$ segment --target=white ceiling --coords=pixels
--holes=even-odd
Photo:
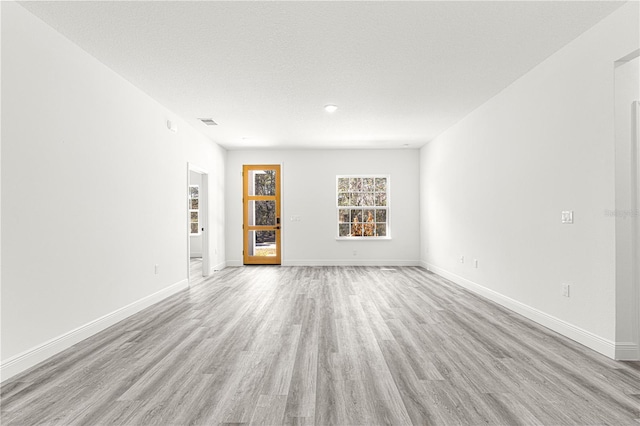
[[[418,147],[426,143],[620,6],[621,2],[598,1],[466,2],[183,2],[53,2],[24,2],[23,6],[227,149],[258,148],[379,148]],[[220,125],[208,128],[196,118],[211,117]],[[322,109],[328,103],[337,104],[339,110],[331,115]]]

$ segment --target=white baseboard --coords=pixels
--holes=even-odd
[[[593,350],[613,359],[617,359],[617,350],[615,342],[608,340],[560,319],[518,301],[510,298],[467,279],[431,264],[421,261],[421,266],[471,291],[497,303],[504,307],[513,311],[533,321],[565,336]]]
[[[210,275],[217,271],[219,271],[225,269],[227,266],[227,262],[222,262],[210,268]]]
[[[385,260],[357,259],[297,259],[295,260],[282,260],[282,266],[421,266],[420,260]],[[243,262],[240,260],[230,260],[226,262],[226,267],[234,267],[243,266]]]
[[[393,260],[357,259],[297,259],[295,260],[284,260],[282,263],[283,266],[420,266],[420,261],[416,260]]]
[[[636,361],[640,359],[640,349],[637,344],[630,342],[626,342],[622,343],[617,343],[615,350],[615,359],[622,361]]]
[[[0,364],[0,378],[2,382],[30,368],[85,339],[154,304],[178,292],[188,288],[188,280],[184,279],[161,290],[94,320],[77,328],[8,359]]]
[[[192,252],[194,251],[190,252],[190,258],[202,258],[203,256],[202,252]]]

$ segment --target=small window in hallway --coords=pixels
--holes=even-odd
[[[199,185],[189,185],[189,197],[188,201],[189,205],[189,213],[190,217],[189,224],[190,230],[189,228],[190,235],[200,235],[199,216]]]

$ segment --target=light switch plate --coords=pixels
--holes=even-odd
[[[565,224],[573,224],[573,211],[562,211],[562,223]]]

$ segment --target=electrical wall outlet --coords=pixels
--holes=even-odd
[[[460,263],[464,263],[464,255],[460,256],[460,260],[459,258]]]
[[[566,283],[563,283],[562,286],[562,295],[567,298],[570,297],[570,285]]]
[[[353,256],[357,256],[357,251],[355,250],[353,250]]]
[[[573,211],[562,211],[561,220],[562,220],[562,224],[573,224]]]

